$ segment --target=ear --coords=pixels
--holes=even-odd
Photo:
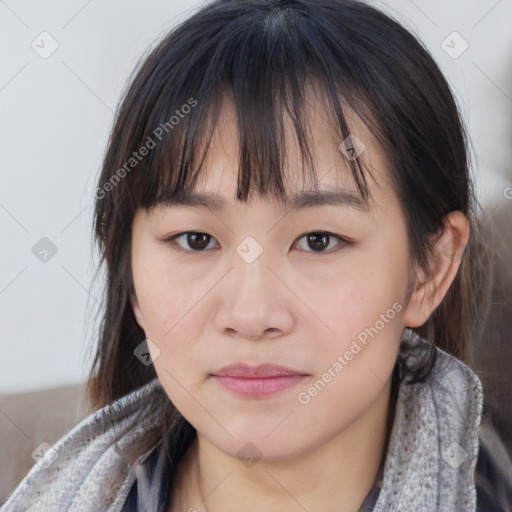
[[[131,306],[138,324],[143,330],[144,328],[144,321],[142,313],[136,296],[133,292],[130,297]]]
[[[430,263],[430,273],[427,277],[426,272],[420,271],[417,277],[417,283],[414,288],[405,311],[403,319],[404,325],[408,327],[419,327],[425,323],[444,298],[458,271],[464,251],[468,243],[470,232],[470,226],[468,218],[460,211],[452,211],[445,218],[445,229],[434,245],[435,253]]]

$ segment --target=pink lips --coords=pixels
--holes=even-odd
[[[213,376],[222,386],[242,396],[257,397],[268,396],[290,388],[294,386],[308,375],[302,372],[283,367],[283,366],[271,364],[266,364],[255,367],[242,364],[236,364],[227,366],[216,372]]]

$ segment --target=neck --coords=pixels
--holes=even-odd
[[[339,512],[341,502],[344,512],[358,512],[361,506],[376,480],[380,477],[387,447],[394,405],[390,398],[389,384],[370,409],[354,423],[324,444],[311,451],[288,460],[261,460],[249,468],[238,459],[221,451],[199,433],[185,455],[179,471],[181,486],[183,492],[178,492],[179,510],[191,510],[199,512],[219,512],[229,510],[262,511],[275,512],[285,510],[317,510],[320,504],[323,511]]]

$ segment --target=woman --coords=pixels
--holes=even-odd
[[[95,231],[107,273],[104,316],[89,386],[91,400],[99,409],[54,446],[53,463],[32,469],[2,510],[164,510],[168,511],[291,510],[356,511],[507,510],[511,484],[486,440],[502,446],[489,427],[481,427],[483,395],[479,379],[466,363],[475,331],[478,288],[483,271],[476,265],[482,250],[477,227],[477,210],[468,169],[466,139],[454,99],[442,74],[423,46],[404,28],[379,11],[357,1],[261,0],[213,1],[170,32],[145,59],[126,92],[115,121],[96,192]],[[490,472],[496,490],[488,492]]]

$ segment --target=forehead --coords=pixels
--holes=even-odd
[[[343,142],[333,129],[332,116],[316,90],[310,86],[306,98],[307,112],[306,112],[308,143],[315,169],[304,169],[301,157],[302,152],[294,132],[295,128],[289,116],[283,115],[284,141],[282,169],[286,192],[285,199],[279,202],[286,209],[297,209],[323,205],[340,205],[362,211],[373,210],[382,200],[382,186],[387,193],[392,193],[384,151],[374,136],[358,116],[350,109],[345,106],[345,113],[350,130],[350,139]],[[236,193],[240,178],[239,161],[240,157],[239,122],[233,101],[224,101],[194,190],[184,188],[159,202],[158,206],[205,206],[214,211],[221,212],[236,202]],[[362,199],[353,180],[350,165],[350,158],[358,158],[366,172],[370,196],[368,204]],[[265,177],[264,168],[261,176]]]
[[[139,186],[134,186],[140,192],[137,204],[149,214],[162,213],[170,207],[184,207],[188,210],[220,212],[228,210],[230,215],[236,215],[240,207],[260,204],[280,212],[330,204],[343,206],[345,212],[355,212],[359,215],[401,208],[390,174],[385,152],[377,139],[365,123],[349,105],[342,103],[345,128],[341,130],[336,116],[320,86],[311,81],[300,103],[305,106],[298,117],[291,112],[289,105],[264,108],[258,103],[250,106],[237,104],[228,90],[216,97],[219,101],[203,105],[201,122],[194,130],[185,132],[190,158],[180,149],[171,149],[164,157],[155,161],[150,171],[157,180],[140,180]],[[340,131],[358,141],[357,154],[350,153]],[[361,196],[361,188],[366,189],[367,197]],[[375,120],[365,120],[373,128]],[[354,181],[362,176],[365,183],[358,182]],[[176,137],[180,138],[180,130],[175,130]]]

